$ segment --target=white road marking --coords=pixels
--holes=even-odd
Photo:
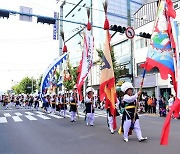
[[[40,115],[36,115],[39,117],[46,120],[50,119],[52,119],[43,115],[39,114]]]
[[[101,114],[95,113],[95,116],[100,117],[107,117],[107,114]]]
[[[70,118],[71,116],[70,115],[66,115],[66,117]]]
[[[36,118],[30,115],[26,115],[24,116],[30,120],[38,120]]]
[[[0,123],[7,123],[7,121],[6,117],[0,117]]]
[[[86,116],[84,115],[80,115],[79,113],[79,117],[85,118],[84,117]]]
[[[29,115],[34,115],[34,113],[28,112],[24,112]]]
[[[15,115],[20,116],[24,115],[18,112],[16,113],[15,114]]]
[[[36,113],[41,114],[45,114],[45,113],[38,111],[36,111]]]
[[[6,117],[10,117],[12,116],[8,113],[4,113],[4,116]]]
[[[18,116],[12,116],[12,117],[15,122],[19,122],[24,121]]]
[[[63,117],[56,115],[52,114],[48,114],[48,115],[58,119],[64,118]]]

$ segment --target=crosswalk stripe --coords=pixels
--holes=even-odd
[[[12,117],[15,122],[19,122],[24,121],[18,116],[12,116]]]
[[[33,113],[29,112],[25,112],[26,114],[31,115],[36,115]]]
[[[30,115],[26,115],[24,116],[30,120],[38,120],[36,118]]]
[[[107,115],[106,114],[102,115],[104,114],[97,114],[95,113],[96,116],[101,117],[107,117]]]
[[[36,111],[36,113],[41,114],[45,114],[45,113],[38,111]]]
[[[48,114],[48,115],[58,119],[64,118],[63,117],[56,115],[52,114]]]
[[[66,115],[66,117],[70,118],[70,115]]]
[[[79,114],[79,118],[80,117],[84,118],[86,116],[84,115]]]
[[[8,113],[4,113],[4,116],[6,117],[10,117],[12,116]]]
[[[46,120],[50,119],[52,119],[43,115],[39,114],[40,115],[36,115],[39,117]]]
[[[7,121],[6,117],[0,117],[0,123],[7,123]]]
[[[20,116],[24,115],[19,112],[18,112],[16,113],[15,114],[15,115]]]

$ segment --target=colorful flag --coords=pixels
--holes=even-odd
[[[169,22],[168,31],[169,31],[171,35],[170,35],[172,46],[173,49],[174,47],[174,59],[175,77],[175,84],[176,82],[175,88],[174,86],[176,92],[176,96],[174,104],[172,105],[170,110],[167,116],[163,126],[160,143],[162,145],[168,145],[169,133],[170,127],[170,123],[172,116],[173,112],[174,113],[174,117],[178,117],[179,116],[180,106],[180,67],[179,50],[179,39],[178,37],[179,33],[177,23],[174,19],[176,17],[176,13],[174,9],[173,8],[173,4],[171,0],[166,0],[166,4],[167,8],[166,9],[168,17],[167,17]]]
[[[161,0],[158,10],[157,15],[155,22],[151,39],[150,45],[148,49],[148,53],[145,64],[144,66],[147,71],[151,70],[153,67],[157,67],[159,70],[162,79],[168,79],[168,73],[172,78],[175,91],[177,92],[177,63],[176,48],[175,50],[176,44],[172,29],[172,19],[176,17],[176,13],[174,9],[173,8],[173,4],[171,0]],[[178,98],[176,98],[176,100],[167,117],[163,127],[160,144],[165,145],[169,144],[168,143],[168,137],[170,126],[170,121],[172,113],[177,109],[180,103]]]
[[[103,53],[103,65],[101,69],[100,87],[100,98],[102,101],[105,97],[106,101],[106,108],[110,107],[111,114],[113,115],[113,128],[116,129],[116,111],[115,109],[116,95],[115,80],[113,67],[112,62],[110,51],[110,37],[109,30],[107,30],[106,33],[105,47]]]
[[[162,79],[168,79],[168,75],[169,73],[172,77],[173,79],[173,83],[175,86],[175,82],[174,78],[175,78],[174,74],[175,72],[173,54],[174,56],[174,52],[171,46],[171,41],[170,39],[171,35],[169,29],[169,23],[167,13],[167,6],[166,2],[162,0],[159,6],[158,12],[153,31],[151,38],[150,46],[149,46],[148,50],[148,54],[147,56],[145,65],[144,65],[147,71],[151,70],[153,67],[157,67],[158,68]]]
[[[82,59],[79,66],[78,71],[79,72],[77,84],[76,87],[77,85],[77,89],[79,96],[80,94],[80,100],[82,100],[82,94],[81,90],[82,86],[83,85],[92,66],[93,55],[94,43],[94,39],[92,35],[91,36],[90,32],[86,31],[84,34],[84,47],[82,55]]]

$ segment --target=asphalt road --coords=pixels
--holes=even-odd
[[[143,134],[149,138],[146,142],[139,143],[134,133],[129,138],[128,144],[123,141],[123,137],[116,132],[115,134],[111,134],[108,130],[106,122],[105,111],[98,111],[95,119],[95,123],[94,127],[88,126],[85,125],[84,118],[81,116],[76,122],[72,123],[69,118],[61,118],[53,117],[47,114],[41,114],[41,112],[37,112],[33,111],[20,109],[21,110],[14,110],[0,111],[0,154],[68,154],[134,154],[179,154],[180,133],[179,134],[180,126],[180,120],[172,120],[169,146],[164,147],[159,145],[159,141],[163,122],[164,118],[157,117],[153,116],[141,116],[140,121]],[[120,116],[117,119],[118,127],[120,124]],[[83,115],[82,111],[80,108],[80,115]]]

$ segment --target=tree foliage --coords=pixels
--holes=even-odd
[[[72,90],[76,84],[77,82],[77,75],[78,77],[77,71],[77,67],[73,67],[69,64],[71,63],[68,63],[68,71],[70,75],[70,79],[68,80],[64,80],[63,83],[64,86],[67,91]]]
[[[37,82],[37,90],[40,91],[41,81],[42,81],[43,75],[41,74]]]
[[[115,80],[117,83],[119,76],[120,78],[120,70],[119,72],[120,67],[116,61],[113,48],[111,48],[111,52],[109,53],[111,53],[112,63],[114,71]],[[102,65],[103,51],[102,49],[96,49],[97,52],[99,57],[100,57],[101,67]]]
[[[36,80],[34,79],[28,78],[30,77],[26,77],[22,79],[19,84],[14,85],[12,88],[12,90],[16,93],[14,94],[18,94],[22,93],[27,94],[34,93],[36,89]],[[32,90],[32,85],[33,87],[33,93]]]

